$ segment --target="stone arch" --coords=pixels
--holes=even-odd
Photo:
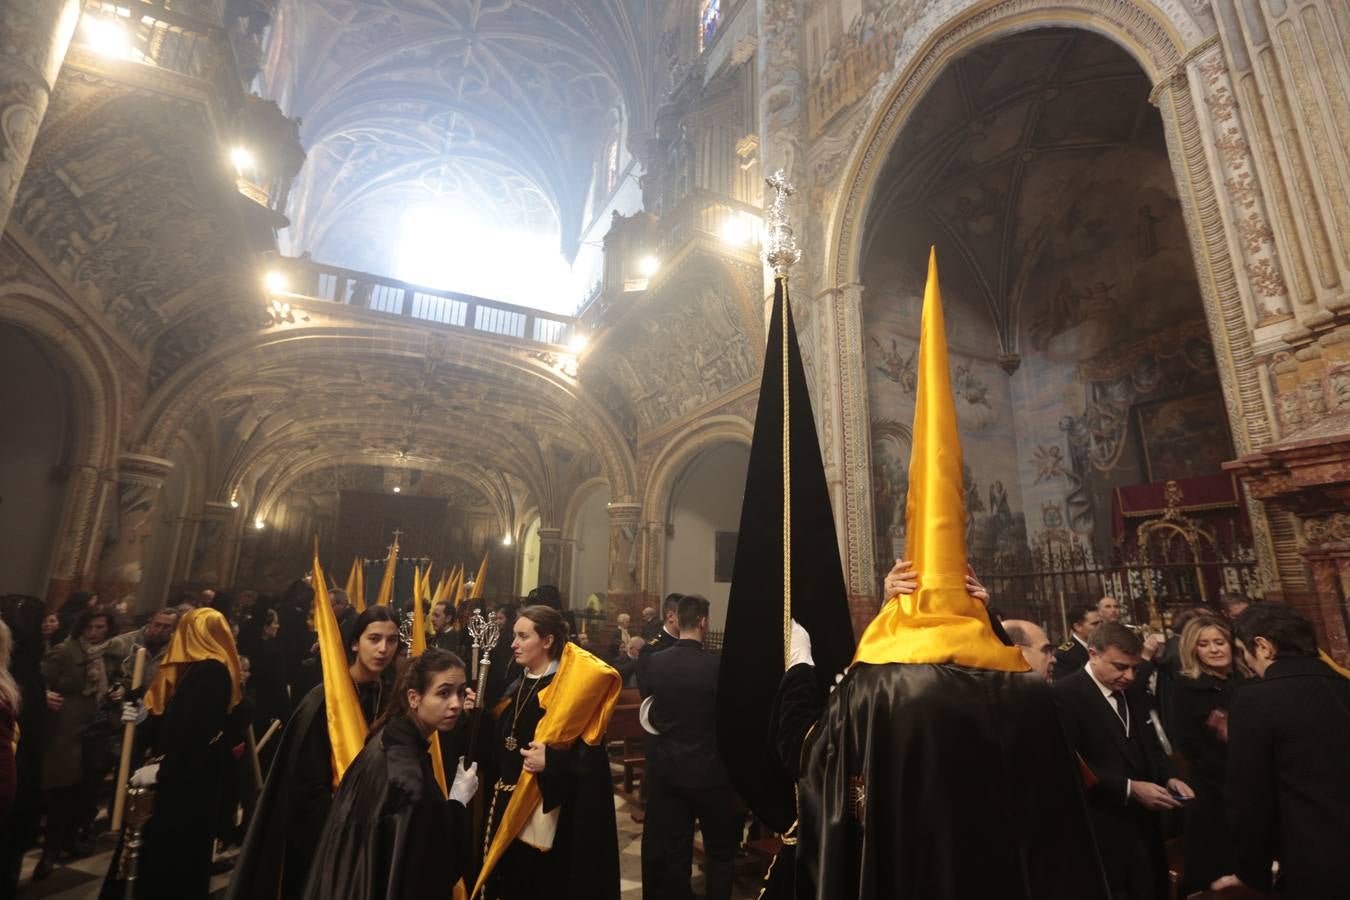
[[[318,470],[346,465],[379,465],[387,462],[378,458],[335,451],[309,455],[298,465],[286,469],[266,487],[250,506],[250,514],[266,517],[275,509],[275,505],[289,487],[305,475]],[[483,478],[475,477],[475,473],[463,467],[442,463],[419,463],[417,468],[424,472],[442,475],[464,483],[480,491],[488,502],[504,530],[511,527],[509,498],[505,499]]]
[[[116,366],[105,346],[92,336],[84,317],[66,298],[26,283],[0,283],[0,321],[22,329],[52,354],[69,372],[72,407],[75,416],[72,479],[57,532],[60,551],[49,573],[50,592],[73,588],[93,577],[102,545],[100,524],[108,503],[114,502],[122,419],[121,380]]]
[[[645,521],[665,524],[668,520],[672,498],[680,476],[704,452],[717,444],[734,443],[749,447],[753,436],[753,426],[738,416],[721,415],[708,417],[699,421],[695,427],[681,433],[677,439],[665,447],[653,462],[643,501],[643,513]]]
[[[482,338],[443,333],[430,329],[350,324],[275,330],[223,343],[182,368],[157,389],[136,421],[135,434],[143,446],[163,449],[188,422],[193,412],[229,374],[281,357],[298,365],[309,359],[324,359],[355,353],[406,358],[436,357],[461,366],[492,372],[519,384],[529,379],[565,407],[570,406],[578,429],[593,439],[593,448],[616,498],[637,496],[637,481],[634,454],[613,419],[603,407],[579,388],[577,383],[540,360],[532,359],[507,345]]]
[[[600,488],[610,489],[608,482],[603,476],[596,476],[585,481],[578,485],[569,498],[564,511],[561,522],[562,535],[564,539],[571,539],[576,537],[577,520],[583,504],[593,492]]]
[[[848,161],[825,232],[823,288],[845,295],[859,296],[866,216],[890,151],[919,101],[951,61],[973,47],[1031,28],[1062,27],[1092,31],[1118,44],[1137,61],[1154,86],[1150,99],[1160,108],[1172,167],[1191,244],[1207,320],[1216,353],[1230,428],[1239,456],[1269,441],[1273,435],[1272,414],[1257,377],[1252,337],[1243,314],[1243,303],[1205,150],[1195,101],[1187,85],[1187,64],[1218,41],[1216,34],[1207,34],[1178,2],[1161,2],[1151,6],[1127,0],[994,0],[968,15],[935,20],[915,29],[906,45],[913,47],[862,132],[863,136]],[[842,397],[843,491],[848,512],[845,559],[851,593],[874,594],[868,410],[866,396]],[[841,375],[845,382],[863,383],[861,317],[840,323],[842,365],[858,369]],[[1274,549],[1260,509],[1252,508],[1253,528],[1264,571],[1272,573]]]
[[[672,499],[680,477],[702,453],[719,444],[730,443],[750,446],[753,435],[753,426],[742,418],[731,415],[718,415],[701,419],[694,426],[683,432],[661,450],[651,464],[642,503],[643,560],[639,580],[642,592],[651,597],[659,596],[663,589],[667,526],[670,519]]]

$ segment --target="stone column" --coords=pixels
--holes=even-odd
[[[611,613],[626,611],[635,616],[641,607],[642,601],[639,579],[642,558],[641,505],[636,503],[613,502],[607,506],[609,521],[609,544],[607,594],[607,604]]]
[[[538,585],[556,585],[561,592],[565,586],[561,583],[562,569],[562,544],[561,529],[553,527],[540,527],[539,532],[539,550]]]
[[[53,88],[69,47],[80,13],[80,0],[0,0],[0,233],[7,224],[28,159],[46,111]]]
[[[664,586],[664,566],[667,531],[665,522],[647,521],[642,524],[642,563],[639,580],[640,598],[636,601],[639,609],[644,605],[649,605],[661,598]]]
[[[191,557],[187,570],[187,579],[190,583],[207,587],[219,587],[233,584],[232,564],[237,544],[237,531],[236,522],[239,511],[228,503],[211,501],[204,504],[198,524]]]
[[[572,538],[561,538],[559,542],[558,587],[561,594],[564,608],[572,608],[574,600],[579,604],[584,604],[584,597],[573,598],[571,593],[573,586],[573,577],[576,548],[576,540]]]
[[[100,561],[96,590],[110,598],[118,598],[135,592],[140,585],[145,548],[153,528],[155,508],[162,485],[173,465],[169,460],[138,454],[124,454],[118,459],[116,511],[110,516],[104,549]]]

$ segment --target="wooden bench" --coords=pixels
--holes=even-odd
[[[646,732],[642,729],[639,719],[640,702],[638,691],[630,688],[622,691],[610,721],[605,739],[612,745],[619,744],[619,761],[622,767],[622,785],[625,793],[633,794],[636,774],[645,767],[645,744]]]

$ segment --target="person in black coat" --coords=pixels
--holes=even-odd
[[[205,900],[209,896],[215,819],[211,815],[229,761],[230,745],[219,738],[232,710],[242,699],[240,666],[231,627],[220,611],[205,607],[192,610],[180,620],[167,653],[145,697],[144,707],[132,702],[124,705],[123,722],[136,721],[144,711],[153,716],[146,726],[155,760],[136,770],[130,784],[155,787],[153,811],[143,830],[137,863],[134,896],[140,900]],[[100,896],[120,899],[127,894],[122,867],[123,846],[117,847]]]
[[[309,868],[332,803],[334,775],[324,687],[321,682],[304,696],[281,733],[277,751],[240,852],[227,895],[230,900],[252,900],[258,898],[297,900],[302,894]],[[387,680],[399,641],[398,625],[389,606],[370,606],[356,617],[353,642],[348,646],[351,674],[362,711],[368,723],[376,719],[392,690]]]
[[[464,876],[469,855],[465,806],[477,790],[477,766],[456,766],[448,799],[435,780],[428,748],[434,736],[450,732],[458,723],[468,687],[464,661],[450,652],[432,648],[410,662],[404,671],[390,707],[375,723],[365,745],[343,777],[321,836],[304,895],[305,900],[443,900]]]
[[[1172,727],[1169,732],[1175,747],[1190,765],[1188,783],[1195,789],[1196,799],[1185,806],[1183,885],[1186,893],[1208,890],[1215,881],[1235,871],[1226,811],[1225,788],[1227,761],[1227,715],[1234,691],[1241,679],[1234,669],[1230,631],[1227,622],[1212,616],[1192,617],[1183,629],[1177,648],[1178,673],[1172,692]]]
[[[1268,602],[1251,605],[1234,623],[1235,642],[1247,666],[1259,676],[1234,695],[1229,720],[1227,799],[1236,860],[1236,879],[1261,891],[1270,888],[1272,861],[1279,860],[1283,897],[1295,900],[1344,896],[1350,883],[1350,797],[1350,683],[1319,658],[1312,624],[1286,605]]]
[[[1093,607],[1080,606],[1073,609],[1069,621],[1070,632],[1063,643],[1055,649],[1055,663],[1052,673],[1053,679],[1058,680],[1066,678],[1084,667],[1088,660],[1088,646],[1087,641],[1092,632],[1101,622],[1101,614]]]
[[[10,626],[14,640],[10,671],[20,689],[21,705],[16,720],[19,738],[15,754],[15,795],[9,811],[0,817],[0,898],[7,900],[16,894],[23,854],[35,844],[42,811],[42,770],[47,713],[46,686],[40,663],[46,650],[46,641],[42,633],[44,606],[38,598],[24,595],[7,595],[0,602],[0,616]]]
[[[1147,699],[1131,690],[1143,643],[1132,631],[1117,623],[1104,623],[1094,631],[1089,642],[1089,662],[1083,669],[1054,683],[1054,693],[1060,709],[1060,719],[1070,745],[1090,771],[1094,780],[1087,794],[1091,820],[1112,895],[1117,900],[1154,900],[1166,896],[1168,877],[1159,812],[1178,808],[1195,794],[1188,785],[1176,778],[1149,718]]]
[[[718,753],[716,733],[716,693],[720,657],[703,649],[702,640],[707,631],[709,604],[703,596],[691,595],[680,598],[677,615],[680,635],[672,647],[651,657],[647,676],[652,692],[646,704],[645,723],[653,735],[649,742],[645,778],[649,783],[641,849],[643,896],[654,900],[690,898],[689,876],[692,867],[695,820],[699,825],[705,849],[706,897],[710,900],[730,900],[734,877],[734,864],[746,815]]]

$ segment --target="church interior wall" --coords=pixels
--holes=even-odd
[[[4,410],[5,439],[0,444],[0,543],[5,549],[0,555],[0,579],[7,591],[45,597],[57,547],[62,515],[69,491],[74,445],[73,430],[79,421],[67,379],[52,356],[25,329],[0,323],[0,410]]]
[[[572,532],[574,543],[574,550],[570,598],[573,608],[584,608],[587,600],[593,594],[605,595],[608,587],[610,549],[608,507],[610,499],[607,485],[597,484],[587,489],[579,503]]]
[[[705,451],[689,464],[672,491],[666,542],[663,595],[673,592],[702,595],[710,601],[709,625],[715,631],[724,625],[730,582],[717,580],[714,568],[717,533],[737,533],[740,525],[741,502],[749,457],[749,448],[739,443],[721,443]]]

